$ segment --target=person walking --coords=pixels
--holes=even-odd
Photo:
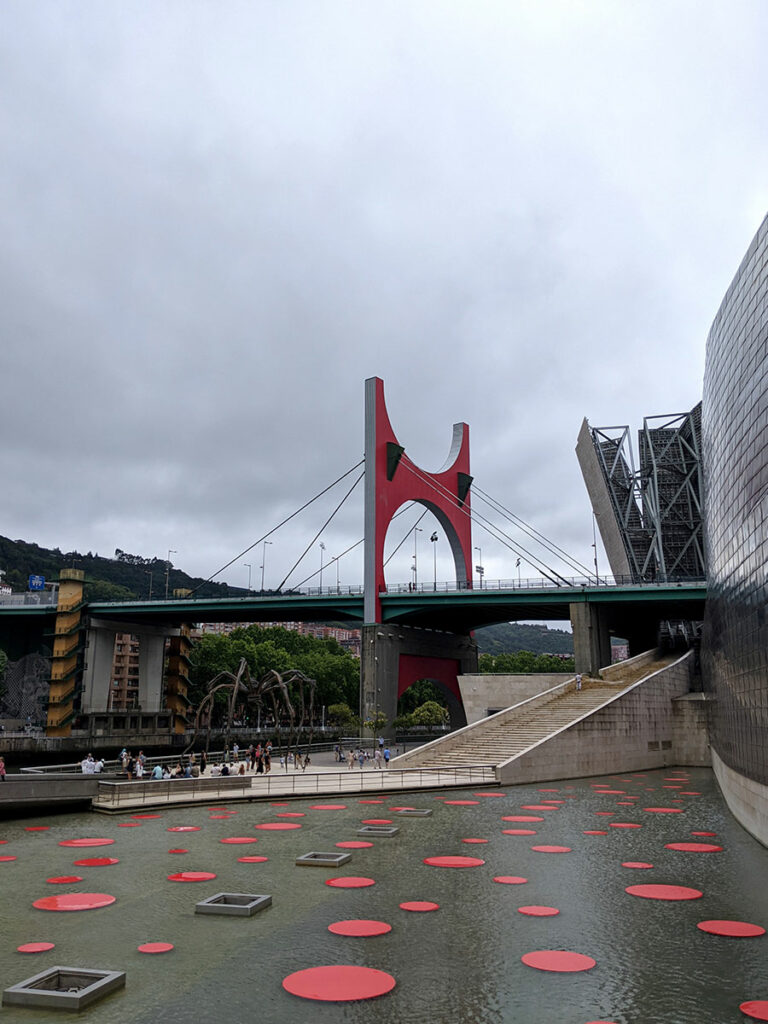
[[[582,689],[582,677],[581,673],[577,673],[575,677],[576,686],[576,690],[579,691]]]
[[[385,747],[383,754],[386,769],[387,768],[390,760],[391,754],[389,747]]]
[[[0,782],[4,783],[6,780],[6,767],[4,757],[0,756]]]

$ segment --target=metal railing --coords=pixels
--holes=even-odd
[[[56,606],[58,597],[57,592],[47,591],[42,591],[38,592],[31,592],[4,594],[0,594],[0,607],[7,606]]]

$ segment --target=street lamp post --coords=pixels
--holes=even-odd
[[[249,571],[248,576],[248,593],[250,597],[251,591],[251,571],[252,567],[251,563],[243,563],[245,567],[247,567]]]
[[[261,571],[261,593],[265,592],[264,591],[264,580],[265,564],[266,546],[273,543],[265,540],[263,543],[262,559],[262,563],[260,567]]]
[[[423,532],[422,528],[414,525],[414,549],[412,570],[414,574],[414,590],[416,590],[418,585],[418,574],[417,551],[417,541],[419,532]]]
[[[326,548],[325,544],[321,541],[319,545],[320,549],[320,569],[319,586],[320,592],[322,595],[322,581],[324,564],[323,561],[323,555]]]
[[[480,579],[480,590],[483,586],[484,567],[482,563],[482,550],[480,546],[475,546],[474,550],[478,552],[479,556],[479,560],[477,565],[475,567],[477,573]]]
[[[436,568],[436,543],[438,540],[438,535],[436,531],[431,534],[430,540],[433,544],[433,570],[434,568],[433,588],[436,593],[436,579],[437,575]]]
[[[519,589],[521,586],[521,568],[520,570],[521,563],[521,559],[518,557],[516,561],[516,565],[518,572],[518,581]]]
[[[171,565],[170,558],[171,553],[178,553],[176,549],[168,549],[168,553],[166,562],[166,566],[165,595],[165,599],[168,600],[169,584],[169,577]]]
[[[335,556],[336,568],[336,588],[337,594],[340,593],[339,568],[339,562],[340,556]]]

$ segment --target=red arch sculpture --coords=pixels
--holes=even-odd
[[[429,473],[416,466],[399,443],[387,415],[383,380],[375,377],[366,380],[365,427],[365,624],[381,623],[380,593],[386,590],[383,562],[384,544],[388,526],[397,509],[408,501],[416,501],[430,509],[441,524],[451,545],[458,585],[471,587],[471,552],[470,490],[469,427],[464,423],[454,424],[451,448],[447,462],[438,473]]]

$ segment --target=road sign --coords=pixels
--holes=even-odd
[[[45,587],[45,580],[44,576],[38,575],[30,575],[28,585],[30,591],[43,591]]]

